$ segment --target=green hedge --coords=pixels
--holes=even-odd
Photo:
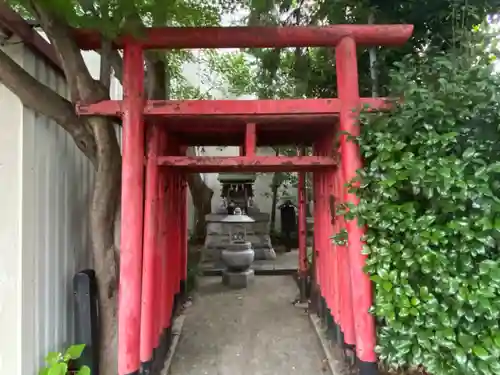
[[[392,73],[392,89],[394,95],[404,94],[404,102],[389,113],[361,115],[362,130],[359,142],[366,166],[359,174],[360,189],[354,189],[361,200],[358,207],[348,212],[369,228],[366,236],[367,270],[374,282],[376,294],[373,311],[378,321],[378,349],[381,360],[392,367],[400,368],[422,366],[432,375],[473,374],[500,375],[500,254],[499,250],[500,230],[500,80],[491,71],[491,64],[483,57],[455,56],[429,53],[418,61],[411,57],[406,58]],[[335,238],[341,241],[344,233]]]

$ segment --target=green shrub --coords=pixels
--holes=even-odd
[[[362,130],[359,142],[366,167],[358,173],[357,184],[349,185],[361,199],[358,207],[352,207],[346,219],[356,216],[360,224],[368,226],[365,251],[368,256],[366,272],[370,274],[375,286],[375,301],[373,310],[378,322],[378,348],[380,359],[391,367],[404,368],[423,365],[428,373],[435,375],[487,375],[500,374],[500,254],[499,250],[500,230],[500,80],[485,57],[457,56],[428,52],[417,61],[408,56],[392,73],[393,95],[403,95],[404,99],[392,112],[361,115]],[[336,235],[337,242],[345,239],[345,232]]]
[[[83,352],[85,345],[72,345],[67,349],[65,353],[57,352],[51,352],[46,356],[45,361],[47,366],[40,370],[39,375],[64,375],[69,374],[69,365],[70,361],[75,360],[79,358]],[[82,366],[79,370],[75,371],[77,375],[90,375],[90,368],[86,366]]]

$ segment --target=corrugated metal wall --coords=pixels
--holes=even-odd
[[[93,168],[82,153],[76,148],[73,141],[59,125],[25,107],[22,119],[22,357],[23,375],[35,374],[49,351],[61,350],[74,342],[72,278],[75,272],[90,266],[88,235],[88,210],[93,181]],[[63,78],[41,59],[28,50],[24,48],[23,64],[25,69],[38,79],[65,97],[67,88]]]
[[[20,217],[21,199],[20,185],[21,177],[21,159],[20,155],[22,106],[17,97],[6,88],[0,84],[0,112],[1,116],[0,157],[0,333],[3,339],[0,343],[0,374],[16,374],[20,373],[19,369],[21,340],[21,280],[21,250],[22,242],[20,237],[21,227]],[[2,47],[3,51],[9,55],[16,61],[22,61],[22,45]]]

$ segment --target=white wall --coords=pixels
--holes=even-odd
[[[23,106],[17,97],[0,84],[0,111],[3,120],[0,141],[0,331],[0,374],[35,375],[43,363],[44,356],[50,351],[61,350],[74,342],[72,278],[75,272],[89,266],[87,211],[93,179],[93,171],[91,166],[72,140],[57,124]],[[60,93],[66,95],[65,81],[53,69],[21,44],[13,44],[2,48],[35,77]]]

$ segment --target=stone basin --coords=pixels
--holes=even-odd
[[[240,272],[244,271],[250,267],[254,260],[254,251],[251,246],[251,243],[247,241],[247,242],[229,244],[226,248],[221,251],[221,260],[230,271],[234,272],[238,271]]]

